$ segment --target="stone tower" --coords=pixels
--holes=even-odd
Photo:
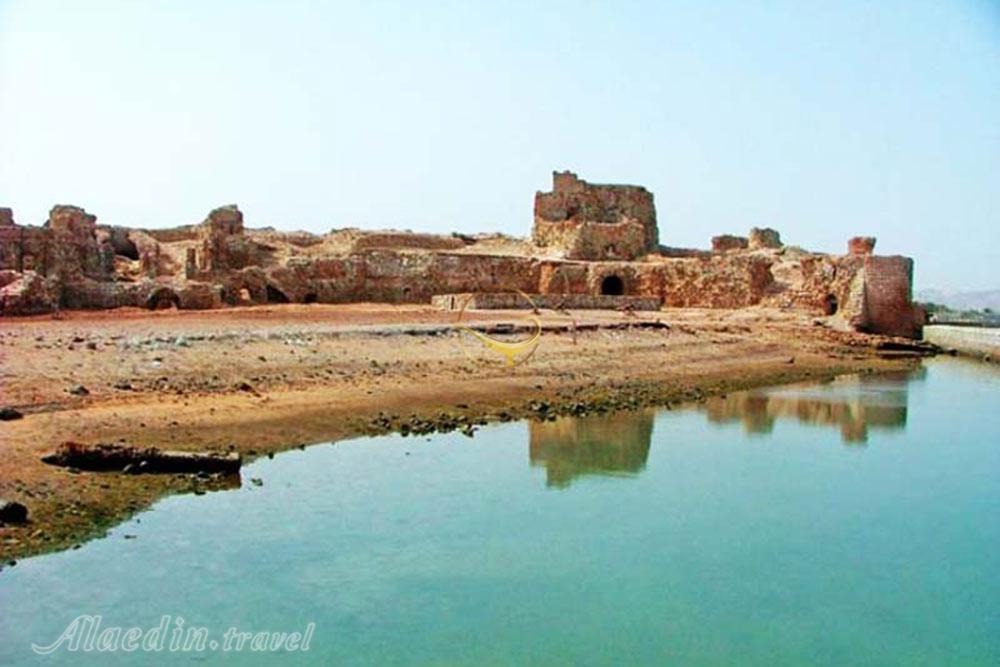
[[[537,246],[550,249],[555,254],[570,259],[599,260],[631,260],[639,258],[658,248],[658,233],[653,195],[642,186],[591,184],[579,178],[575,173],[567,172],[553,172],[553,191],[535,193],[533,239]]]

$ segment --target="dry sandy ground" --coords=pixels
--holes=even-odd
[[[898,368],[907,361],[880,359],[869,336],[833,332],[820,320],[797,313],[763,309],[732,311],[675,309],[634,315],[615,312],[541,313],[544,331],[535,352],[525,363],[509,369],[502,358],[456,328],[456,315],[427,307],[357,304],[340,306],[296,305],[210,311],[65,313],[61,320],[44,317],[0,320],[0,405],[17,408],[25,418],[0,423],[0,496],[29,506],[30,523],[0,527],[0,558],[5,562],[17,556],[72,546],[146,506],[165,493],[183,491],[203,492],[240,483],[239,479],[202,479],[192,475],[131,475],[82,472],[46,465],[39,458],[67,439],[88,443],[123,441],[130,444],[192,450],[235,448],[250,457],[292,447],[390,430],[420,432],[440,427],[468,430],[485,421],[684,401],[755,385]],[[512,323],[531,329],[526,312],[465,313],[462,324]],[[523,339],[526,334],[514,333],[507,340]]]

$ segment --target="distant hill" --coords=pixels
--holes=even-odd
[[[991,290],[963,292],[931,289],[917,291],[915,298],[919,303],[932,303],[944,305],[955,310],[980,310],[987,308],[1000,313],[1000,290]]]

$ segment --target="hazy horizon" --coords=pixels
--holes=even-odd
[[[808,8],[792,2],[753,7],[740,3],[398,3],[203,3],[143,2],[53,3],[0,1],[0,206],[11,206],[20,224],[41,224],[54,203],[79,204],[106,223],[157,228],[198,222],[215,206],[238,202],[249,226],[324,232],[336,227],[407,228],[417,231],[530,234],[533,193],[551,188],[551,171],[568,169],[593,182],[635,183],[655,193],[662,244],[705,248],[713,235],[774,226],[787,244],[842,254],[851,235],[878,236],[877,253],[914,256],[917,289],[975,290],[1000,288],[1000,122],[1000,6],[991,1],[854,3]]]

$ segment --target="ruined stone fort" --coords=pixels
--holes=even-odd
[[[166,229],[146,229],[99,225],[95,216],[76,206],[56,205],[42,226],[18,225],[11,209],[0,209],[0,314],[7,316],[46,313],[62,309],[107,309],[123,307],[202,309],[269,303],[345,303],[349,302],[446,303],[448,295],[469,294],[484,296],[480,307],[504,303],[501,295],[519,291],[565,307],[613,307],[634,300],[660,307],[744,308],[758,305],[799,310],[827,318],[833,326],[858,331],[910,337],[919,336],[923,313],[911,302],[912,260],[908,257],[875,255],[873,237],[851,238],[845,255],[828,255],[783,245],[777,231],[753,228],[747,236],[725,235],[712,238],[710,250],[672,248],[661,244],[653,194],[641,186],[590,184],[568,171],[553,174],[553,190],[535,194],[533,232],[530,241],[497,234],[436,235],[396,231],[335,230],[324,235],[245,228],[243,213],[234,205],[214,209],[202,223]]]

